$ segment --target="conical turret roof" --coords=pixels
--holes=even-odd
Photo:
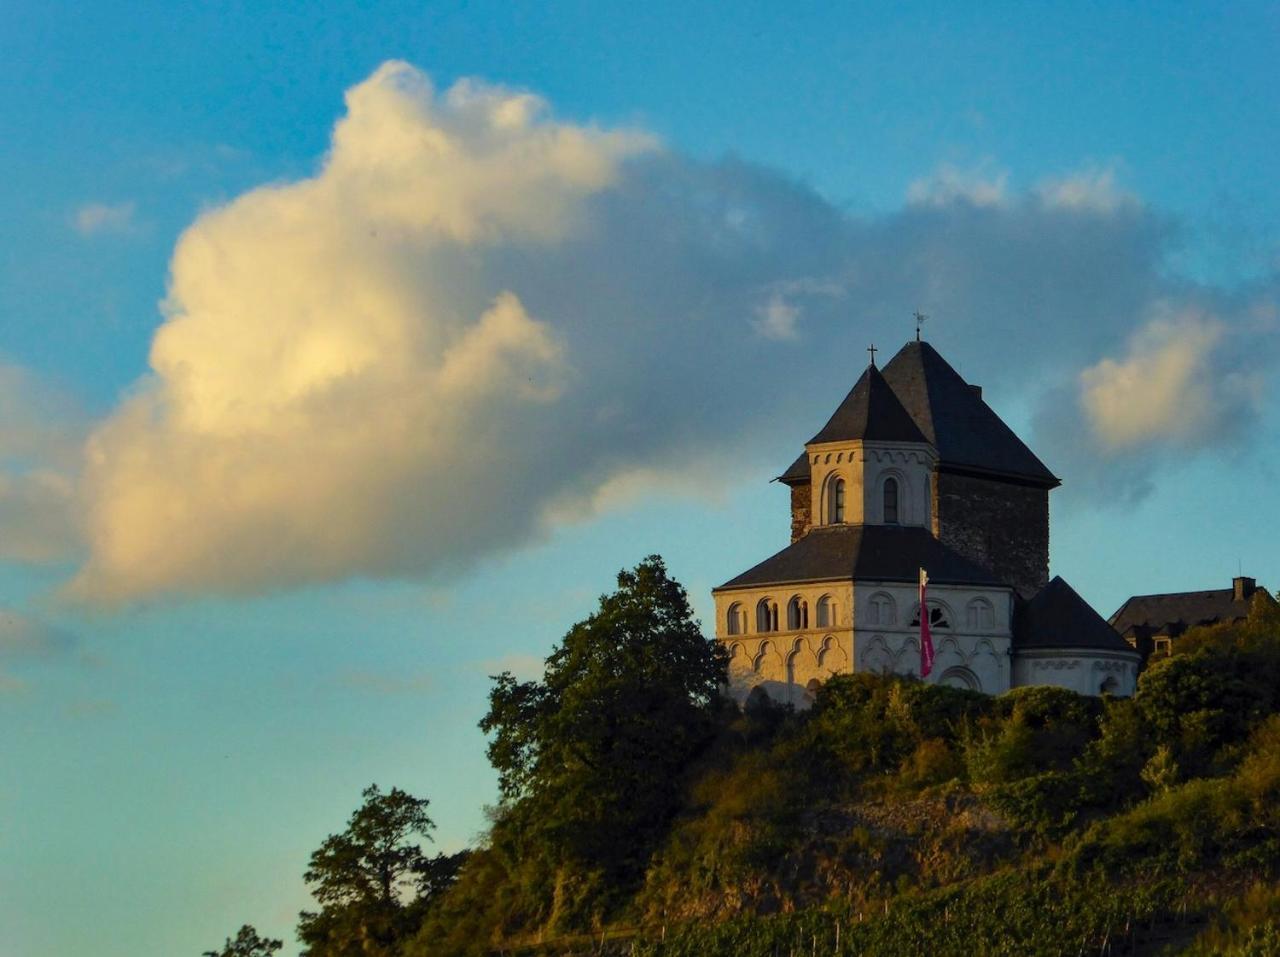
[[[856,440],[917,442],[926,444],[927,439],[875,365],[870,365],[835,411],[825,426],[806,444],[815,444]]]
[[[1136,654],[1131,646],[1077,593],[1060,577],[1055,577],[1027,603],[1019,608],[1014,619],[1014,649],[1085,649]]]

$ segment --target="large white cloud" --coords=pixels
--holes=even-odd
[[[424,576],[453,572],[487,555],[534,539],[555,522],[586,516],[621,490],[694,472],[727,485],[767,460],[782,468],[862,369],[867,341],[896,322],[905,341],[917,306],[934,315],[930,334],[949,358],[996,397],[1039,395],[1054,381],[1072,390],[1045,442],[1090,430],[1133,358],[1115,360],[1158,303],[1207,302],[1220,295],[1164,276],[1171,225],[1116,188],[1110,173],[1069,174],[1015,194],[1003,173],[976,178],[948,170],[918,185],[899,212],[859,220],[782,175],[739,161],[693,162],[638,131],[608,130],[557,120],[537,97],[468,81],[441,93],[409,65],[391,62],[350,91],[327,158],[312,178],[260,188],[198,218],[176,246],[164,322],[150,351],[152,372],[89,441],[83,486],[89,558],[71,587],[81,598],[108,603],[166,594],[246,593],[355,576]],[[1070,481],[1075,462],[1047,459]]]

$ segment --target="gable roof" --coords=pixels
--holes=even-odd
[[[903,441],[924,443],[928,441],[876,367],[870,364],[823,428],[807,444],[862,440],[879,441]]]
[[[917,582],[920,567],[928,569],[930,581],[942,584],[1003,586],[995,574],[943,544],[924,527],[879,525],[835,525],[815,527],[800,539],[754,567],[727,582],[718,589],[842,579]]]
[[[1055,487],[1061,483],[983,400],[975,388],[969,385],[926,341],[912,341],[902,348],[884,368],[883,377],[926,438],[937,450],[942,468],[951,467],[1016,478],[1049,488]]]
[[[1020,606],[1014,616],[1014,650],[1065,649],[1084,649],[1138,654],[1078,593],[1060,577],[1055,577],[1028,602]]]
[[[1243,619],[1248,615],[1253,595],[1266,590],[1258,588],[1239,600],[1235,599],[1235,589],[1225,589],[1136,596],[1131,597],[1111,616],[1110,623],[1121,634],[1132,632],[1147,637],[1154,635],[1178,636],[1190,627]]]

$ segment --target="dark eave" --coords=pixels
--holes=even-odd
[[[884,525],[836,525],[815,527],[798,540],[769,558],[727,582],[714,591],[831,580],[862,580],[896,582],[916,582],[920,567],[927,569],[931,581],[935,583],[1005,587],[991,571],[963,556],[938,540],[923,527]]]

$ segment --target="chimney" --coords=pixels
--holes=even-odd
[[[1233,579],[1233,599],[1238,602],[1250,599],[1256,590],[1256,582],[1254,578],[1240,576]]]
[[[969,387],[973,393],[978,399],[982,399],[983,391],[982,387],[978,385],[970,384],[969,383]]]

